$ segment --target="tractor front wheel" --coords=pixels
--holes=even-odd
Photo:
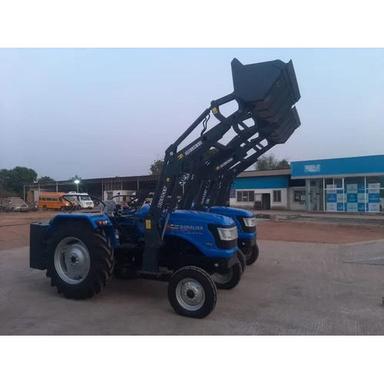
[[[237,286],[241,279],[242,271],[242,267],[240,262],[238,258],[235,263],[228,269],[224,272],[223,273],[219,273],[217,272],[212,275],[212,278],[216,285],[218,289],[232,289],[236,286]]]
[[[63,294],[66,298],[77,299],[84,299],[89,298],[100,292],[112,274],[113,268],[113,251],[106,237],[101,233],[96,232],[86,224],[78,223],[66,223],[58,228],[48,242],[48,251],[49,259],[47,269],[47,276],[51,278],[51,285],[57,287],[58,292]]]
[[[183,316],[195,318],[201,318],[205,317],[211,313],[215,307],[217,298],[217,292],[216,287],[208,273],[202,269],[194,266],[187,266],[179,269],[174,272],[169,281],[168,290],[168,299],[175,312]]]
[[[241,265],[242,271],[243,274],[246,268],[246,258],[243,252],[239,249],[237,254],[237,258],[238,258]]]
[[[246,263],[247,265],[251,265],[254,263],[255,263],[259,256],[259,248],[257,244],[257,242],[255,245],[247,250],[248,251],[244,253],[246,258]]]

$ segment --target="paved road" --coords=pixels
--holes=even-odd
[[[269,334],[384,334],[384,307],[381,303],[384,292],[384,242],[380,241],[351,245],[334,245],[265,241],[261,243],[262,254],[261,259],[247,271],[238,287],[231,291],[220,291],[216,310],[207,318],[200,320],[184,318],[175,314],[169,305],[166,296],[166,283],[141,280],[124,281],[112,280],[102,294],[88,301],[71,301],[58,296],[42,272],[28,269],[28,247],[0,252],[0,334]]]

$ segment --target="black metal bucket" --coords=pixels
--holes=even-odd
[[[300,98],[300,93],[292,61],[287,63],[277,60],[246,65],[241,64],[236,58],[231,62],[234,88],[234,95],[236,99],[240,104],[244,104],[251,107],[254,117],[259,120],[263,121],[263,134],[271,141],[277,144],[284,143],[301,123],[297,111],[293,106]]]
[[[275,144],[284,144],[293,133],[300,125],[300,119],[297,111],[294,106],[288,113],[285,118],[281,123],[274,126],[273,125],[269,127],[265,130],[265,135],[269,141]]]

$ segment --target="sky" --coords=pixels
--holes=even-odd
[[[301,95],[297,106],[302,124],[286,143],[273,148],[272,153],[279,158],[285,158],[289,161],[375,154],[384,154],[384,125],[382,113],[384,105],[384,49],[0,49],[0,168],[12,168],[18,165],[35,169],[40,176],[50,176],[57,180],[70,179],[76,174],[83,178],[137,175],[148,174],[151,161],[163,157],[165,149],[208,107],[211,100],[219,98],[233,91],[230,61],[236,57],[244,64],[279,59],[284,61],[293,60]]]

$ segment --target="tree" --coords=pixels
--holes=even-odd
[[[38,179],[38,183],[42,184],[55,183],[55,180],[48,176],[43,176]]]
[[[25,167],[16,166],[16,167],[10,170],[4,169],[0,170],[0,182],[2,189],[9,192],[14,193],[21,196],[23,192],[23,184],[30,184],[36,181],[37,177],[37,173],[32,169]]]
[[[163,160],[156,160],[151,164],[150,169],[151,175],[160,175],[164,164]]]
[[[255,165],[255,169],[258,170],[265,170],[284,169],[289,169],[290,167],[288,160],[284,159],[280,160],[276,159],[274,155],[270,154],[272,155],[266,155],[259,158]]]

